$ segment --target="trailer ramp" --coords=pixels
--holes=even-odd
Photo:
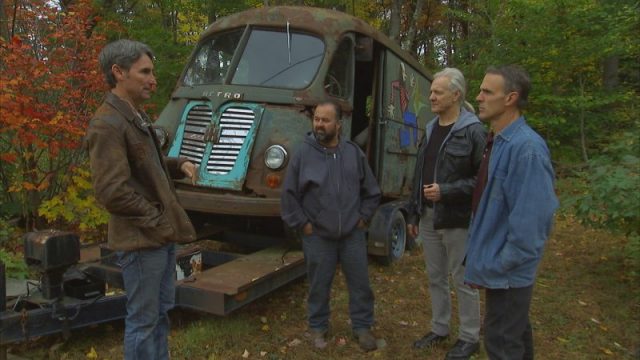
[[[274,246],[246,255],[241,255],[231,260],[222,258],[230,255],[216,252],[201,252],[202,272],[195,271],[187,277],[177,282],[176,291],[176,306],[197,310],[218,315],[226,315],[238,308],[304,275],[306,270],[304,264],[304,257],[301,250],[291,250],[281,246]]]

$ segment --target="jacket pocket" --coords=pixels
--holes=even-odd
[[[164,214],[161,214],[158,223],[155,227],[143,228],[142,231],[146,236],[149,240],[154,240],[162,244],[173,242],[176,238],[176,232],[174,228],[170,222],[169,222]]]

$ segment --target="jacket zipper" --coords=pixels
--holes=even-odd
[[[338,238],[340,238],[342,233],[341,228],[342,223],[341,216],[341,210],[339,210],[338,213],[339,220],[338,227]],[[337,198],[339,201],[340,191],[340,181],[336,175]],[[333,153],[334,165],[335,166],[337,166],[337,157],[336,153]],[[342,175],[341,172],[340,175]]]

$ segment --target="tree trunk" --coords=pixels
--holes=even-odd
[[[420,18],[422,14],[424,0],[417,0],[416,3],[415,8],[408,32],[407,33],[407,38],[405,43],[406,45],[406,50],[407,50],[414,54],[416,53],[417,44],[416,43],[416,38],[417,30]]]
[[[401,0],[392,0],[392,4],[390,18],[390,23],[389,34],[388,34],[390,38],[400,44],[400,30],[401,8]]]
[[[0,0],[0,37],[8,41],[9,39],[10,32],[9,31],[9,21],[5,13],[5,2],[4,0]]]
[[[580,123],[580,129],[581,149],[583,161],[586,163],[589,160],[587,150],[586,140],[585,119],[585,112],[584,107],[582,104],[580,107],[580,117],[579,115]],[[584,81],[581,75],[578,80],[580,89],[580,96],[583,101],[584,99]]]
[[[619,56],[611,56],[606,58],[603,62],[603,86],[606,91],[610,91],[615,89],[619,84],[618,72],[619,70]]]

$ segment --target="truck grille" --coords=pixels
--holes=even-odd
[[[211,174],[227,174],[233,169],[246,138],[250,131],[255,119],[255,114],[251,109],[240,107],[229,107],[222,114],[219,121],[220,135],[218,142],[213,144],[211,153],[206,164],[207,172]],[[210,107],[205,105],[195,105],[187,115],[183,141],[179,154],[201,165],[206,147],[204,136],[206,129],[213,120],[213,113]]]

